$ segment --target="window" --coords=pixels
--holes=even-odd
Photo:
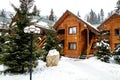
[[[58,30],[57,34],[58,33],[59,34],[65,34],[65,30],[64,29]]]
[[[110,31],[108,30],[103,31],[101,32],[103,36],[109,36],[110,35]]]
[[[120,35],[120,29],[115,29],[115,34],[116,36]]]
[[[69,49],[72,50],[76,50],[76,43],[74,42],[70,42],[69,45]]]
[[[76,34],[76,27],[70,27],[69,30],[69,34]]]

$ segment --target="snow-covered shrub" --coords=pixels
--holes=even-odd
[[[113,53],[113,57],[116,62],[116,63],[120,64],[120,45],[117,45]]]
[[[109,63],[110,55],[110,47],[107,41],[108,40],[102,40],[97,44],[98,50],[95,54],[96,57],[97,55],[97,58],[104,62],[105,62]]]

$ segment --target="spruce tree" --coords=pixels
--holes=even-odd
[[[117,7],[116,11],[119,15],[120,11],[120,0],[118,0],[116,4],[116,9]]]
[[[95,12],[91,9],[90,13],[87,15],[87,21],[92,24],[95,25],[93,24],[97,24],[97,16]]]
[[[29,67],[30,63],[29,64],[30,52],[30,34],[25,34],[24,31],[23,31],[26,26],[34,25],[35,24],[30,21],[32,20],[35,15],[36,17],[36,10],[34,7],[31,13],[30,10],[32,9],[33,5],[33,0],[19,0],[20,2],[20,8],[16,8],[12,3],[12,5],[16,12],[18,16],[18,19],[14,22],[16,22],[14,27],[13,25],[10,30],[12,31],[11,35],[9,35],[9,43],[5,43],[7,44],[3,47],[5,48],[3,52],[4,56],[2,61],[4,65],[8,67],[8,69],[4,72],[17,73],[23,73],[29,71]],[[37,65],[37,60],[39,56],[38,50],[36,49],[38,49],[36,45],[34,45],[33,48],[32,61],[33,59],[33,67],[36,67]],[[32,43],[35,44],[35,43],[36,42]]]
[[[100,16],[101,24],[104,20],[104,12],[102,8],[100,11]]]
[[[2,17],[6,17],[6,14],[4,9],[2,9],[0,16]]]
[[[0,35],[0,64],[2,64],[3,54],[3,52],[2,54],[4,47],[3,49],[5,42],[6,38],[5,40],[6,36],[5,32],[1,32]]]
[[[54,13],[52,8],[49,16],[49,20],[51,21],[55,21],[54,18]]]
[[[55,31],[51,30],[47,31],[46,32],[46,42],[44,46],[44,51],[45,49],[44,53],[44,57],[43,57],[45,61],[47,55],[49,51],[50,50],[55,49],[60,52],[61,52],[61,47],[59,46],[59,42],[60,42]]]
[[[108,12],[108,17],[107,15],[108,18],[112,16],[114,13],[115,12],[112,11]]]
[[[77,15],[79,17],[81,17],[79,12],[78,10]]]
[[[97,22],[97,24],[100,24],[101,23],[100,19],[100,15],[99,13],[97,19],[98,17]]]
[[[116,63],[120,64],[120,44],[118,45],[117,45],[113,53],[113,57],[116,62]]]
[[[8,26],[7,25],[9,21],[8,20],[7,15],[4,9],[1,11],[0,18],[1,16],[1,22],[2,20],[1,24],[1,28],[4,29],[8,29]]]
[[[96,57],[97,55],[97,58],[104,62],[110,63],[109,62],[110,54],[110,48],[107,40],[101,40],[99,43],[98,50],[95,54]]]

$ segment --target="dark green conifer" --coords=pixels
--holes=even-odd
[[[30,50],[30,34],[25,34],[23,30],[24,30],[25,27],[32,25],[34,25],[34,23],[30,21],[33,20],[34,16],[36,16],[36,8],[33,8],[33,10],[32,10],[33,4],[34,1],[32,0],[19,0],[20,2],[20,6],[21,7],[17,8],[12,4],[12,5],[16,12],[18,16],[17,20],[15,22],[15,26],[11,26],[13,27],[10,29],[12,34],[10,35],[9,36],[9,43],[6,44],[4,48],[3,54],[4,54],[3,60],[3,64],[6,66],[8,66],[8,70],[7,68],[6,72],[19,73],[23,73],[29,71],[29,67],[30,63],[29,64]],[[39,56],[38,50],[36,49],[38,49],[36,45],[33,45],[33,53],[32,57],[33,63],[33,67],[36,67],[37,65],[37,60]],[[30,12],[31,10],[33,11],[31,12]],[[35,44],[35,42],[32,43]]]

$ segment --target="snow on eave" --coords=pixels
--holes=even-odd
[[[99,31],[96,26],[93,25],[81,18],[78,18],[79,17],[75,16],[82,21],[87,25],[89,26],[87,26],[88,28],[89,29],[94,33],[98,35],[99,35]]]

